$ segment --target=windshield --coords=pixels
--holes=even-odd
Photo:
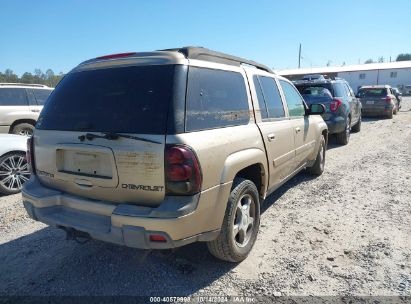
[[[177,65],[151,65],[91,70],[71,73],[64,77],[49,99],[37,123],[37,128],[45,130],[115,132],[149,134],[161,134],[166,132],[168,106],[173,95],[173,83]]]

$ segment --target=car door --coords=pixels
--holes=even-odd
[[[293,165],[294,171],[305,165],[308,158],[314,151],[316,143],[317,135],[316,130],[313,126],[312,117],[305,115],[305,106],[303,98],[293,84],[284,79],[280,79],[279,82],[286,102],[291,125],[293,132],[295,147],[295,156]]]
[[[256,121],[264,141],[269,165],[269,184],[268,188],[272,189],[279,185],[293,170],[294,166],[294,156],[295,156],[293,132],[290,122],[286,114],[284,104],[276,82],[272,75],[268,74],[266,75],[257,75],[249,76],[252,88],[252,95],[254,103],[254,108],[256,112]]]
[[[28,107],[28,101],[26,91],[24,88],[5,87],[0,89],[0,126],[3,126],[8,129],[11,124],[18,119],[21,119],[23,115],[27,113]],[[8,132],[8,130],[5,131]]]

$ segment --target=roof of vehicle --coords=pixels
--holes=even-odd
[[[327,75],[315,74],[311,74],[309,75],[305,75],[303,80],[297,80],[293,81],[293,84],[296,85],[315,84],[320,84],[338,82],[346,82],[346,80],[342,78],[336,77],[331,77]]]
[[[365,86],[361,86],[360,89],[372,89],[387,88],[391,88],[391,86],[389,85],[369,85]]]
[[[239,66],[243,64],[252,66],[270,73],[274,73],[269,67],[250,60],[218,52],[201,47],[184,47],[180,48],[176,48],[153,51],[154,52],[135,52],[116,54],[97,57],[83,62],[75,69],[81,69],[86,66],[89,67],[102,67],[107,66],[107,62],[113,63],[114,60],[117,66],[125,64],[132,64],[135,62],[141,62],[143,57],[145,62],[148,64],[151,62],[155,62],[158,64],[169,64],[176,63],[174,64],[182,63],[182,59],[193,59],[207,61],[224,64]]]
[[[50,89],[54,89],[52,88],[42,84],[35,84],[17,83],[0,83],[0,87],[12,87],[29,88],[39,88]]]

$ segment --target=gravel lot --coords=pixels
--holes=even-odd
[[[336,146],[332,139],[327,152],[325,173],[316,179],[302,172],[264,202],[260,233],[251,255],[241,264],[224,263],[213,258],[202,243],[193,244],[173,251],[145,251],[116,246],[97,241],[91,241],[83,245],[72,241],[66,241],[63,231],[30,220],[23,209],[20,195],[0,197],[0,295],[148,295],[152,296],[225,295],[383,295],[411,295],[411,97],[403,99],[403,107],[393,120],[378,118],[366,118],[360,133],[353,134],[347,146]]]

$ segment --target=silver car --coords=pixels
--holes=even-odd
[[[27,162],[26,157],[27,137],[8,134],[0,134],[0,194],[14,194],[20,192],[23,185],[30,177],[30,173]]]

